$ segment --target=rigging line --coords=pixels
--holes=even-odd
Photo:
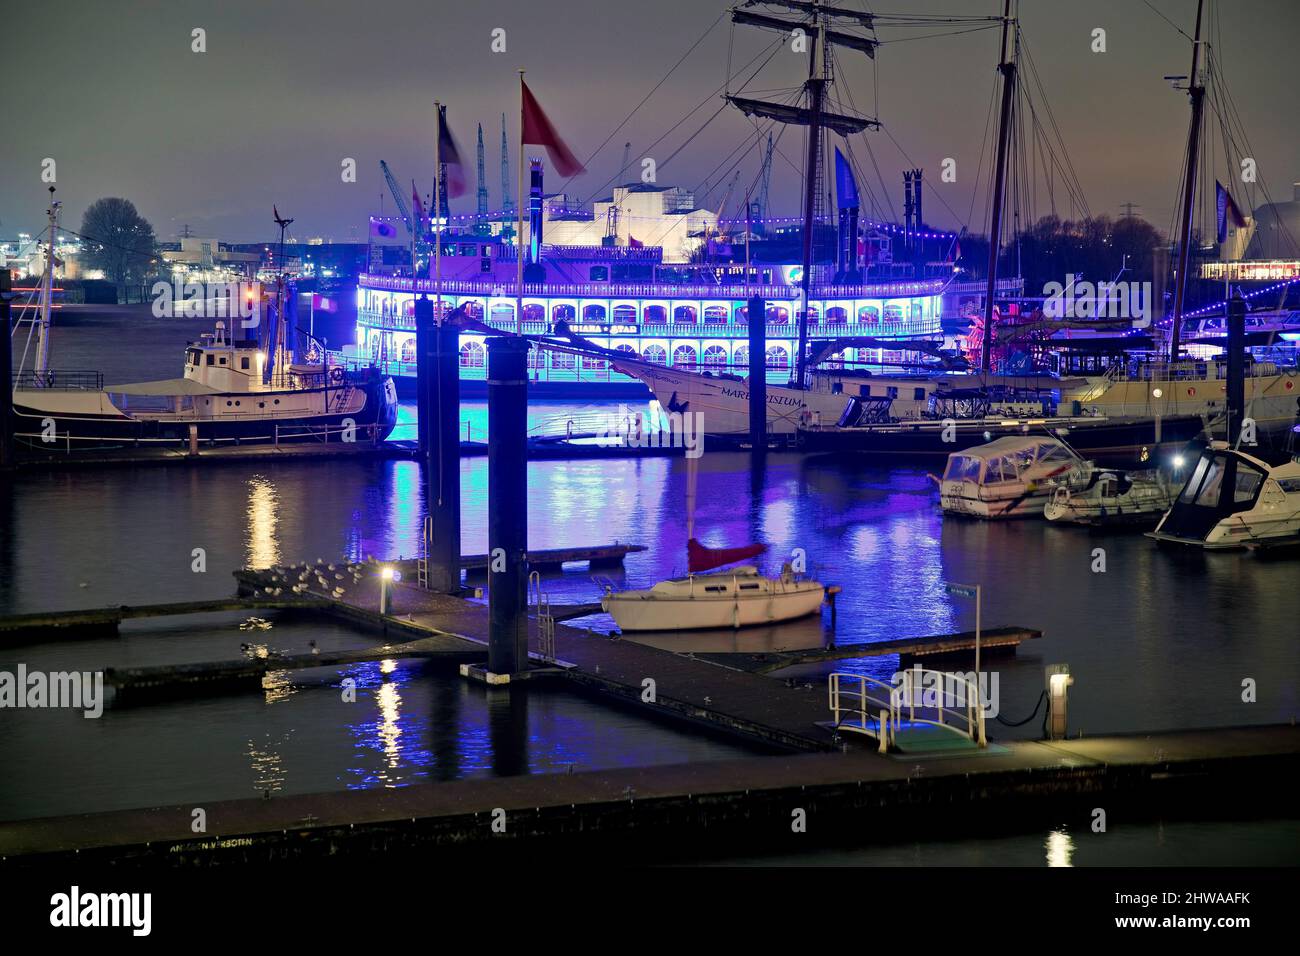
[[[958,36],[997,28],[998,24],[988,24],[983,26],[975,27],[969,29],[952,31],[915,36],[901,37],[890,40],[878,40],[879,45],[890,45],[898,43],[936,38]]]
[[[892,204],[889,191],[877,162],[866,129],[860,133],[882,190],[882,194],[888,207],[891,220],[897,221],[896,211]],[[854,111],[858,112],[853,96],[851,87],[845,85],[845,92]],[[837,55],[833,52],[832,57],[836,59]],[[848,137],[844,142],[849,143]],[[885,129],[883,123],[880,128]],[[878,93],[878,82],[876,88]],[[862,178],[865,184],[865,177]]]
[[[1028,47],[1027,41],[1023,40],[1022,31],[1017,31],[1018,48],[1023,54],[1024,61],[1028,64],[1030,76],[1037,91],[1063,159],[1061,170],[1068,175],[1076,190],[1079,203],[1086,216],[1091,216],[1091,211],[1086,199],[1086,194],[1069,158],[1070,153],[1053,111],[1050,100],[1035,61]]]
[[[784,37],[778,37],[770,46],[763,49],[746,63],[738,72],[744,71],[767,52],[768,56],[749,78],[736,92],[743,91],[754,78],[771,60],[784,44]],[[652,150],[723,90],[722,86],[712,91],[702,100],[656,140],[647,147],[647,151]],[[617,179],[622,171],[620,171],[596,188],[582,203],[590,202],[592,197],[596,196]]]
[[[583,165],[588,165],[631,119],[642,106],[648,101],[717,26],[726,14],[725,9],[656,84],[593,152],[587,158]],[[574,177],[569,177],[562,186],[567,187]],[[730,49],[728,62],[730,66]]]
[[[970,225],[974,220],[973,212],[980,188],[980,183],[982,176],[983,160],[989,144],[990,131],[993,109],[997,96],[997,85],[993,84],[990,89],[989,108],[986,115],[986,125],[981,144],[981,150],[974,182],[972,188],[970,208],[965,222]]]
[[[1189,35],[1167,16],[1146,0],[1141,1],[1153,12],[1189,41],[1193,41],[1193,38]]]

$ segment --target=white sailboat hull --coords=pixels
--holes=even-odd
[[[664,582],[648,590],[608,593],[601,604],[623,631],[678,631],[712,629],[736,629],[797,619],[818,611],[824,599],[824,587],[816,581],[774,579],[749,576],[697,575],[682,581]]]

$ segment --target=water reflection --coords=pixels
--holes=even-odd
[[[247,523],[248,535],[246,547],[246,563],[249,568],[267,568],[280,563],[280,546],[277,534],[279,500],[277,491],[273,483],[264,476],[256,475],[248,479]]]
[[[1047,867],[1072,867],[1075,848],[1073,839],[1065,829],[1049,832],[1044,845]]]

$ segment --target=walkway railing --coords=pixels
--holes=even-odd
[[[898,732],[906,710],[906,722],[911,725],[924,724],[939,727],[965,737],[981,747],[987,746],[984,711],[977,683],[955,673],[934,671],[917,667],[903,671],[901,682],[897,684],[860,674],[833,672],[828,678],[829,700],[835,728],[861,733],[877,740],[881,754],[896,744]]]

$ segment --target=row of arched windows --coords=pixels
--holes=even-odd
[[[729,306],[713,305],[698,309],[690,304],[673,307],[670,315],[668,306],[644,305],[639,316],[637,307],[625,303],[608,310],[601,304],[594,303],[582,307],[581,322],[586,324],[637,325],[667,324],[670,320],[676,324],[721,324],[728,323]],[[893,323],[923,317],[923,301],[918,299],[906,304],[887,304],[882,309],[871,305],[858,307],[856,320],[861,324]],[[825,310],[824,319],[819,308],[809,307],[809,321],[831,324],[849,323],[849,309],[836,306]],[[507,303],[495,303],[491,307],[490,320],[501,324],[515,321],[515,307]],[[769,305],[766,309],[767,324],[780,325],[791,322],[791,310],[781,305]],[[577,309],[568,303],[550,307],[550,321],[578,321]],[[529,322],[547,322],[546,307],[536,303],[523,305],[523,320]],[[471,299],[462,305],[469,318],[484,321],[484,305]],[[383,317],[399,315],[399,305],[386,297],[380,299],[377,313]],[[739,306],[734,309],[734,323],[745,324],[748,320],[747,307]],[[414,300],[409,299],[400,304],[400,315],[410,317],[414,311]],[[454,308],[450,299],[443,299],[441,312],[445,314]],[[794,319],[798,322],[802,310],[794,309]]]

